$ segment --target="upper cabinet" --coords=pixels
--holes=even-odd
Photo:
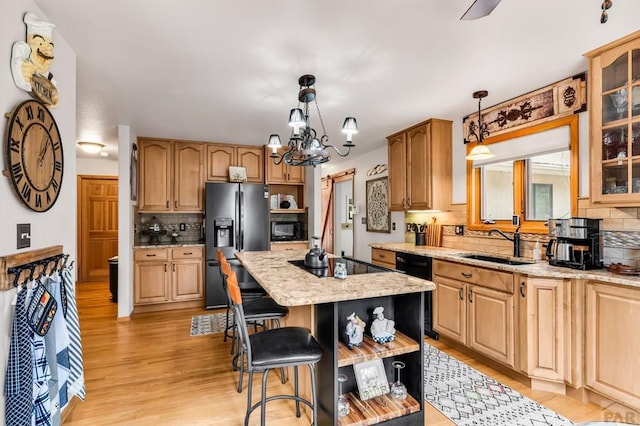
[[[640,200],[640,30],[630,35],[585,54],[589,59],[590,131],[591,177],[591,200],[595,203],[605,203],[618,206],[635,206]]]
[[[449,210],[451,205],[452,189],[452,122],[447,120],[431,119],[387,137],[388,143],[389,209],[393,211],[414,210]]]
[[[229,166],[245,167],[247,175],[247,182],[264,183],[263,148],[259,146],[250,146],[223,144],[206,144],[206,181],[229,182]]]
[[[301,166],[288,166],[283,162],[278,165],[274,163],[273,159],[268,156],[271,154],[271,149],[264,146],[264,152],[266,175],[266,184],[304,184],[305,180],[305,167]],[[281,154],[289,148],[283,147],[277,152]]]
[[[139,187],[138,208],[139,212],[169,212],[173,211],[188,212],[203,212],[204,180],[203,165],[204,147],[203,143],[185,142],[176,142],[168,140],[139,138],[139,172],[138,181]]]

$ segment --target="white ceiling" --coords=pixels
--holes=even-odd
[[[387,135],[430,117],[452,119],[461,127],[461,118],[478,107],[471,93],[482,88],[490,91],[482,106],[490,106],[588,69],[583,53],[639,29],[640,0],[614,0],[607,24],[599,24],[601,0],[504,0],[489,17],[473,21],[458,20],[473,0],[268,0],[193,0],[187,1],[153,0],[101,0],[35,1],[77,55],[77,139],[106,143],[110,158],[117,157],[117,125],[129,125],[137,135],[261,145],[275,132],[286,141],[288,110],[297,105],[298,76],[309,73],[316,75],[317,100],[331,141],[340,146],[344,137],[339,130],[345,115],[356,116],[361,132],[354,137],[356,155],[384,145]],[[315,112],[311,117],[318,129]]]

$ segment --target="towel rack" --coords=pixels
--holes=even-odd
[[[0,290],[5,291],[14,288],[14,286],[27,280],[29,276],[36,277],[50,269],[52,265],[61,267],[60,262],[64,262],[63,265],[68,261],[68,255],[63,254],[63,245],[57,245],[44,248],[23,252],[0,257]]]

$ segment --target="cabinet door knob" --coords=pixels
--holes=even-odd
[[[176,208],[178,208],[178,204],[177,201],[174,201],[174,208],[178,209]]]
[[[468,279],[472,277],[472,273],[469,273],[461,272],[461,275],[464,277]]]
[[[464,296],[463,289],[462,287],[460,288],[459,289],[459,298],[460,300],[464,300]]]
[[[521,283],[519,287],[520,291],[520,293],[521,297],[525,298],[526,297],[525,290],[526,285],[524,281],[522,282]]]
[[[169,202],[167,199],[166,204],[166,208],[169,208]]]
[[[164,267],[164,271],[167,272],[167,265],[165,262]]]
[[[154,257],[157,255],[155,254],[147,254],[144,256],[149,257]]]
[[[172,269],[174,273],[176,270],[175,264],[172,264]]]
[[[469,289],[468,293],[468,297],[469,303],[473,303],[472,296],[472,289]]]

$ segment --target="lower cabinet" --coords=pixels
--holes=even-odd
[[[565,293],[571,284],[569,280],[548,278],[518,277],[517,281],[518,287],[517,297],[518,309],[519,353],[518,362],[519,369],[529,377],[558,382],[565,382],[565,359],[566,353],[565,346],[568,342],[565,338],[565,324],[570,323],[569,313],[565,311]]]
[[[514,335],[515,317],[512,274],[478,267],[437,260],[434,260],[433,280],[436,285],[433,302],[434,314],[434,329],[442,335],[457,341],[486,356],[511,367],[515,367]]]
[[[424,425],[424,360],[423,356],[424,322],[424,293],[409,294],[363,299],[315,305],[315,335],[323,350],[323,356],[317,367],[318,399],[318,425],[368,425],[382,423],[386,425]],[[359,363],[381,359],[384,371],[377,371],[376,375],[381,380],[392,384],[396,379],[393,361],[401,361],[406,365],[401,374],[401,380],[407,389],[408,395],[404,400],[395,399],[389,394],[362,401],[359,396],[356,374]],[[383,306],[385,317],[395,321],[396,336],[393,342],[385,344],[375,343],[368,335],[371,322],[374,317],[373,310],[379,306]],[[343,342],[347,319],[353,312],[366,323],[364,340],[361,346],[349,350]],[[338,417],[337,404],[339,393],[338,375],[344,375],[347,379],[342,385],[342,393],[350,402],[351,411],[346,417]]]
[[[396,262],[395,258],[396,254],[394,251],[376,248],[372,248],[371,255],[371,259],[372,263],[381,266],[393,269],[397,268],[396,267]]]
[[[640,409],[640,364],[637,357],[640,352],[640,334],[637,329],[640,322],[640,288],[620,287],[590,280],[586,285],[585,324],[585,384],[590,389],[636,409]]]
[[[181,248],[160,248],[134,249],[134,305],[140,305],[167,304],[176,302],[201,301],[203,297],[203,247],[185,247]]]
[[[309,243],[305,241],[304,242],[298,241],[296,242],[279,242],[270,244],[270,250],[274,251],[287,250],[300,250],[309,249]]]

